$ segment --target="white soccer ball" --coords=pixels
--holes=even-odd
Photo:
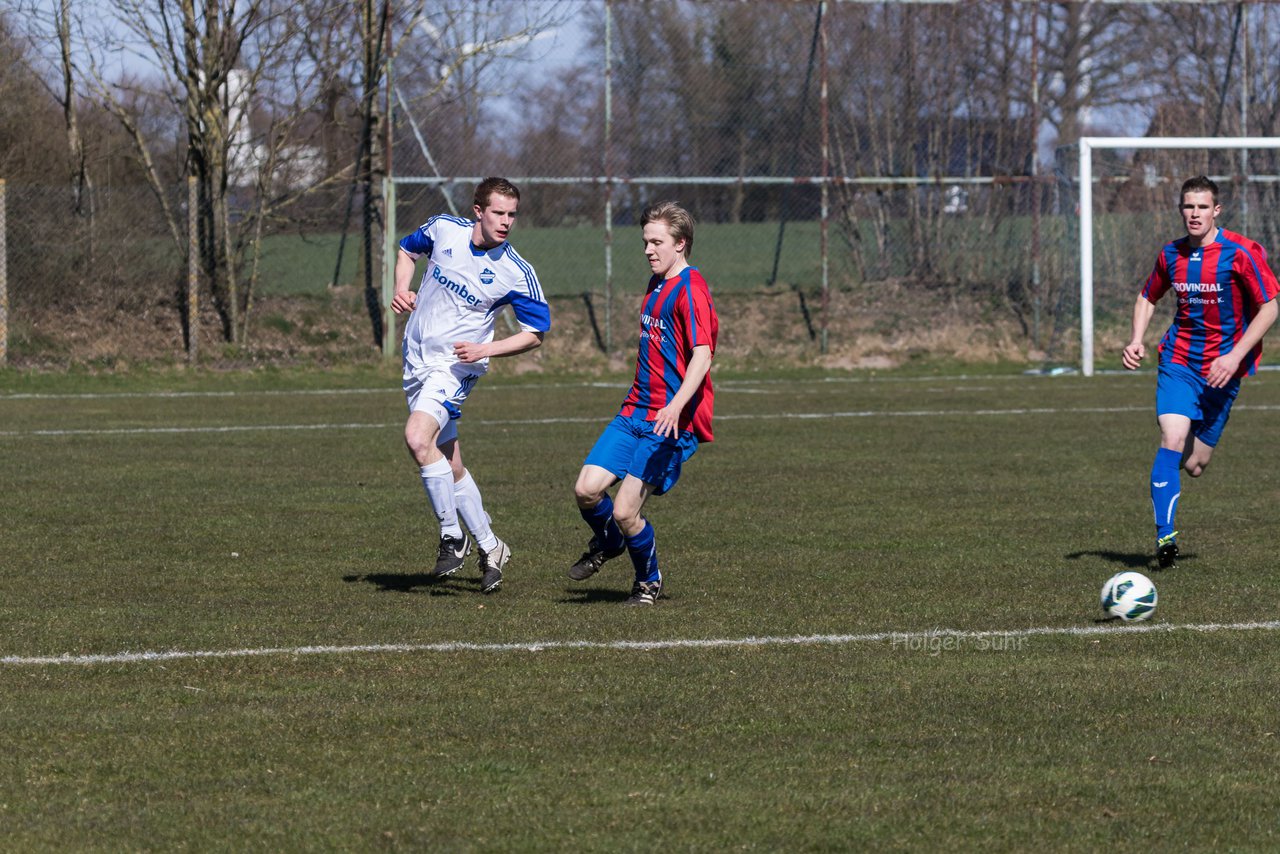
[[[1106,581],[1101,590],[1101,604],[1105,612],[1124,621],[1139,621],[1149,619],[1155,611],[1158,598],[1156,587],[1148,577],[1136,571],[1127,571],[1116,574]]]

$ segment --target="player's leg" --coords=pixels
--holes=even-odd
[[[1151,471],[1151,498],[1156,528],[1157,547],[1166,547],[1176,543],[1175,521],[1177,504],[1181,493],[1180,473],[1184,448],[1190,440],[1191,428],[1191,419],[1183,415],[1167,413],[1158,417],[1161,434],[1161,442],[1154,459]],[[1165,548],[1165,556],[1161,558],[1162,568],[1168,565],[1163,562],[1170,559],[1169,549]],[[1176,557],[1176,544],[1172,552],[1172,557]]]
[[[697,441],[690,432],[675,438],[657,436],[647,424],[648,430],[642,436],[629,468],[629,472],[618,489],[615,501],[615,517],[626,539],[626,546],[635,570],[635,579],[631,595],[627,601],[629,605],[653,605],[661,594],[663,582],[653,526],[642,515],[644,505],[651,494],[664,494],[674,487],[680,476],[683,464],[696,451]]]
[[[1206,388],[1201,398],[1201,418],[1193,427],[1192,435],[1184,449],[1182,466],[1192,478],[1202,476],[1224,431],[1240,386],[1239,380],[1234,380],[1225,387],[1218,389]]]
[[[440,578],[454,573],[461,567],[471,544],[459,522],[454,494],[453,466],[438,445],[442,431],[449,428],[458,405],[466,396],[469,386],[456,399],[439,393],[428,393],[425,389],[450,388],[451,377],[447,371],[431,373],[405,379],[405,391],[410,413],[405,429],[406,445],[418,466],[425,493],[440,524],[441,537],[436,563],[430,575]]]
[[[442,431],[438,446],[450,463],[453,477],[454,496],[457,513],[477,546],[478,554],[478,565],[482,575],[481,592],[490,593],[498,589],[503,579],[503,571],[511,555],[509,546],[493,533],[490,515],[485,511],[482,497],[477,484],[468,469],[463,465],[460,443],[457,437],[456,421],[451,421],[449,426]]]
[[[1185,446],[1182,461],[1182,467],[1192,478],[1201,476],[1211,460],[1214,448],[1201,440],[1198,436],[1192,435]]]
[[[584,580],[598,572],[605,562],[622,554],[626,547],[622,534],[614,518],[614,503],[607,491],[626,473],[625,466],[633,451],[636,440],[624,423],[616,417],[605,429],[587,456],[574,487],[575,499],[581,516],[593,533],[585,553],[569,569],[569,577],[574,580]]]
[[[618,481],[618,476],[604,467],[585,463],[574,486],[575,497],[581,517],[592,531],[592,536],[584,553],[569,569],[569,577],[574,580],[584,580],[592,576],[608,561],[622,554],[626,545],[614,517],[614,504],[607,490]]]
[[[1180,473],[1185,449],[1190,438],[1193,423],[1201,418],[1201,397],[1206,388],[1205,380],[1197,372],[1178,364],[1161,364],[1158,373],[1156,403],[1157,420],[1160,430],[1160,441],[1150,473],[1151,498],[1156,529],[1156,556],[1158,569],[1174,567],[1178,555],[1176,513],[1181,491]]]
[[[453,477],[450,462],[437,447],[436,440],[442,426],[434,415],[422,410],[416,410],[410,414],[405,427],[405,442],[418,467],[425,493],[441,526],[441,536],[460,538],[464,535],[458,523],[453,494]]]
[[[618,488],[615,504],[615,517],[625,537],[626,548],[631,559],[635,573],[631,594],[626,603],[630,605],[653,605],[661,594],[662,584],[655,533],[651,524],[642,514],[644,503],[656,487],[629,473]]]

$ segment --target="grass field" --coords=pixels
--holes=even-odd
[[[556,296],[577,295],[586,291],[602,292],[605,287],[605,235],[602,227],[531,227],[520,225],[511,239],[521,255],[536,267],[545,293]],[[751,290],[765,286],[771,275],[779,228],[778,222],[736,224],[700,224],[695,263],[716,271],[723,290]],[[318,294],[333,280],[339,245],[338,234],[303,237],[283,235],[265,238],[260,275],[263,293],[271,295]],[[820,286],[819,226],[816,222],[789,222],[779,263],[779,282],[811,288]],[[642,254],[639,228],[633,226],[616,228],[613,240],[614,288],[620,292],[641,293],[650,272]],[[360,242],[350,237],[345,244],[340,281],[353,282],[361,275]],[[838,276],[845,272],[843,252],[833,263],[832,275]],[[417,220],[397,226],[403,234],[410,232],[421,223]]]
[[[0,374],[0,747],[0,848],[7,850],[985,850],[1275,850],[1280,643],[1274,515],[1280,493],[1280,376],[1267,372],[1247,383],[1213,467],[1199,480],[1185,479],[1179,520],[1186,557],[1176,570],[1156,575],[1161,605],[1150,625],[1099,624],[1098,588],[1114,571],[1147,567],[1152,537],[1146,478],[1155,445],[1152,374],[1099,377],[719,375],[717,442],[700,449],[675,492],[651,502],[668,592],[655,609],[623,608],[630,571],[618,561],[584,584],[563,575],[587,539],[570,492],[582,456],[620,400],[623,382],[559,377],[487,377],[467,406],[462,441],[498,531],[515,551],[502,590],[482,597],[472,566],[444,584],[426,582],[437,531],[400,440],[404,409],[393,371],[91,377]]]

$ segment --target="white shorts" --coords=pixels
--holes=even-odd
[[[457,437],[456,420],[461,417],[461,407],[481,376],[471,372],[465,364],[458,362],[448,366],[419,368],[416,372],[406,374],[403,379],[403,387],[410,412],[423,412],[433,417],[440,426],[437,445],[447,442]]]

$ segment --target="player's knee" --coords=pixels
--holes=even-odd
[[[588,482],[583,479],[579,479],[574,487],[575,499],[579,507],[585,510],[595,507],[600,502],[605,491]]]
[[[620,529],[626,534],[631,535],[638,534],[643,527],[643,521],[640,508],[630,506],[624,502],[622,503],[615,503],[613,516]]]
[[[1207,467],[1209,461],[1202,461],[1194,459],[1188,459],[1184,465],[1184,469],[1191,477],[1196,478],[1200,477]]]
[[[433,436],[424,434],[422,431],[407,427],[405,433],[405,444],[413,458],[421,465],[425,465],[432,461],[433,457],[432,451],[436,451]]]

